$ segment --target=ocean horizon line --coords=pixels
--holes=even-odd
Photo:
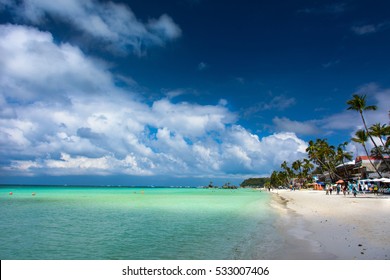
[[[80,184],[0,184],[0,188],[3,187],[13,187],[11,186],[20,187],[24,187],[22,186],[31,187],[89,187],[93,188],[100,187],[124,188],[203,188],[207,186],[175,186],[153,185],[109,185],[87,184],[88,185]]]

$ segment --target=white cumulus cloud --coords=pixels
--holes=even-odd
[[[65,43],[55,43],[51,34],[30,27],[15,25],[0,25],[0,155],[2,159],[0,170],[1,175],[105,175],[114,174],[146,176],[165,175],[180,177],[224,177],[246,174],[266,174],[279,166],[282,160],[303,158],[305,143],[293,133],[278,133],[261,138],[237,124],[237,115],[228,109],[226,99],[214,105],[202,105],[184,102],[176,103],[166,97],[148,104],[141,101],[137,93],[127,91],[116,85],[107,65],[91,57],[86,56],[78,47]]]
[[[5,1],[4,5],[15,11],[17,16],[29,21],[32,24],[40,26],[47,22],[47,17],[50,16],[69,24],[79,31],[107,44],[115,48],[119,48],[123,51],[130,50],[139,55],[143,54],[145,47],[152,45],[161,45],[170,40],[177,38],[181,36],[181,29],[168,15],[164,14],[157,19],[150,19],[146,23],[139,20],[130,8],[124,4],[111,2],[102,2],[94,0],[58,0],[54,1],[50,0],[23,0],[12,2]]]

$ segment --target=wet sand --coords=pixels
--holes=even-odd
[[[304,190],[298,191],[278,190],[273,192],[272,206],[279,212],[280,218],[276,226],[285,238],[282,248],[274,253],[270,258],[275,259],[281,259],[310,260],[314,259],[327,260],[333,259],[350,260],[368,259],[373,260],[390,260],[390,196],[378,196],[371,194],[360,194],[356,198],[351,195],[326,195],[324,191],[310,191]]]

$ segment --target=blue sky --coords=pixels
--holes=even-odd
[[[0,182],[11,183],[166,185],[197,185],[229,182],[238,183],[248,177],[268,175],[285,160],[290,162],[304,157],[308,140],[325,137],[333,145],[348,141],[361,124],[358,113],[346,110],[346,102],[354,93],[365,94],[370,105],[377,105],[379,109],[366,115],[369,124],[389,122],[388,113],[390,105],[390,5],[388,1],[242,1],[173,0],[169,1],[25,0],[16,1],[0,0]],[[351,144],[347,148],[356,155],[364,152],[361,147]]]

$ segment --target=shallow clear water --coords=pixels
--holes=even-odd
[[[127,259],[131,260],[140,259],[238,259],[267,258],[267,254],[278,246],[279,238],[273,226],[276,216],[270,209],[269,204],[270,196],[265,193],[248,189],[230,190],[163,188],[80,187],[79,187],[1,186],[0,191],[0,259]]]

